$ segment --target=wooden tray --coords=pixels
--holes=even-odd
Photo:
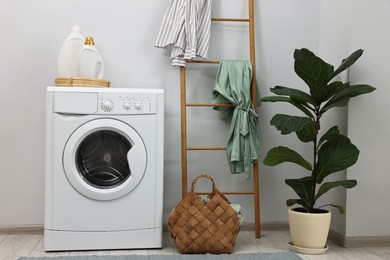
[[[110,81],[106,80],[97,79],[91,78],[81,78],[76,77],[72,78],[56,78],[55,81],[55,86],[78,87],[76,86],[83,87],[109,87],[110,85]]]

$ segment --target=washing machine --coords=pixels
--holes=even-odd
[[[164,96],[162,89],[106,88],[57,87],[47,87],[45,191],[44,250],[49,251],[106,249],[162,248],[163,177],[163,152]]]

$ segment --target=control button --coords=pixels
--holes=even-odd
[[[142,103],[137,102],[137,104],[136,102],[134,106],[136,110],[141,110],[142,108]]]
[[[128,102],[126,102],[123,104],[123,108],[127,110],[130,110],[131,108],[131,104]]]

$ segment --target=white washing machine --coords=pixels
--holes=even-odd
[[[47,87],[45,196],[44,247],[45,251],[104,249],[162,248],[163,172],[163,138],[164,106],[163,89],[103,88]]]

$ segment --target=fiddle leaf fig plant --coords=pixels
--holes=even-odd
[[[328,206],[336,207],[342,215],[345,209],[341,206],[332,204],[317,206],[316,202],[325,193],[336,187],[353,188],[357,185],[357,180],[323,181],[330,175],[341,171],[355,164],[359,155],[359,150],[348,137],[340,133],[337,125],[333,126],[320,137],[321,120],[325,113],[335,107],[346,107],[350,98],[375,91],[374,87],[363,84],[352,85],[348,82],[333,80],[336,76],[354,64],[363,54],[363,50],[359,49],[343,60],[337,69],[324,61],[308,49],[297,49],[294,53],[294,65],[295,73],[308,85],[308,92],[293,88],[279,86],[269,89],[276,95],[262,98],[261,102],[286,102],[303,112],[299,115],[276,114],[269,122],[284,135],[295,133],[298,139],[302,142],[310,144],[313,152],[310,162],[297,152],[285,146],[275,147],[269,150],[264,160],[264,165],[273,166],[287,162],[294,163],[301,166],[308,171],[308,175],[302,178],[294,179],[286,179],[285,183],[294,190],[298,198],[287,200],[287,205],[291,206],[297,204],[303,207],[306,212],[312,213],[319,212],[321,207]]]

